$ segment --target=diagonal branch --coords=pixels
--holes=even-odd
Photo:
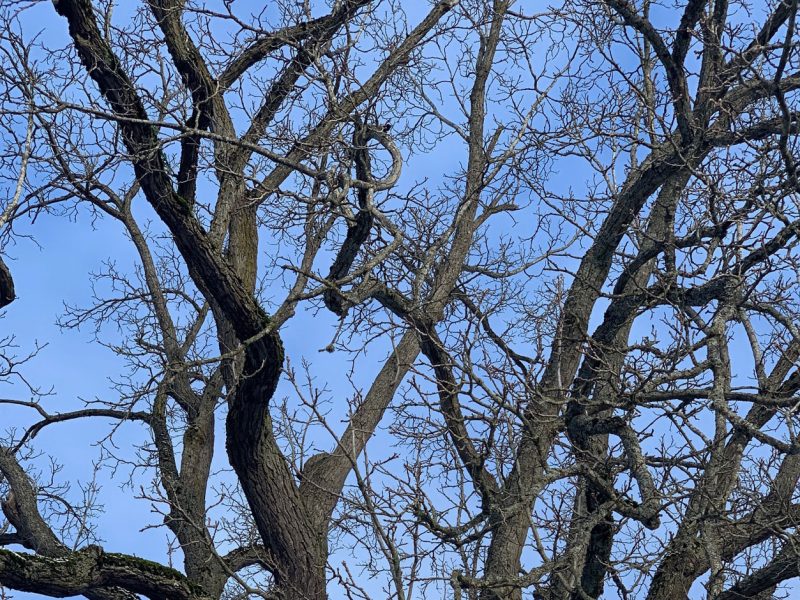
[[[262,180],[253,192],[254,197],[262,201],[285,181],[294,170],[288,164],[300,162],[327,137],[344,116],[351,114],[362,104],[375,96],[383,83],[407,60],[409,55],[431,31],[443,17],[457,5],[460,0],[441,0],[434,5],[426,16],[386,58],[367,81],[358,89],[349,94],[335,104],[305,138],[295,143],[287,155],[285,164],[280,164]]]
[[[208,299],[214,302],[237,336],[246,346],[242,379],[232,394],[227,421],[229,459],[241,482],[264,542],[285,563],[275,575],[278,582],[286,576],[296,584],[304,584],[304,573],[312,572],[319,559],[316,540],[305,521],[295,483],[274,437],[269,411],[269,402],[277,386],[283,361],[283,347],[278,333],[270,329],[270,320],[241,279],[223,257],[192,213],[191,205],[174,192],[165,158],[159,144],[155,127],[150,123],[141,101],[118,59],[100,34],[90,0],[59,0],[55,5],[57,12],[68,20],[70,34],[81,61],[115,114],[121,116],[120,129],[138,180],[147,199],[169,229],[194,281]]]
[[[770,589],[786,580],[800,575],[800,549],[798,536],[792,536],[786,541],[778,554],[765,566],[739,581],[730,589],[717,596],[717,600],[741,600],[755,598],[760,592]]]
[[[319,38],[321,32],[330,26],[331,21],[336,20],[340,15],[340,10],[333,13],[305,22],[282,28],[256,40],[231,61],[217,79],[223,91],[232,85],[250,68],[277,50],[285,46],[298,46],[303,40]],[[363,5],[370,2],[361,1],[357,3]],[[347,4],[355,4],[351,2]]]
[[[484,512],[488,512],[499,489],[496,479],[485,467],[485,459],[475,447],[469,435],[458,398],[459,387],[453,374],[453,362],[438,336],[433,326],[424,326],[420,331],[422,352],[428,359],[435,373],[441,411],[447,426],[448,433],[464,466],[481,496]]]
[[[373,382],[363,401],[351,417],[346,430],[340,439],[337,448],[331,453],[324,456],[305,472],[300,490],[306,505],[314,507],[324,514],[330,515],[336,506],[343,486],[353,467],[353,463],[360,454],[381,420],[395,393],[419,354],[420,349],[417,331],[409,330],[403,336],[386,361]]]
[[[191,126],[204,130],[210,128],[215,132],[230,137],[236,136],[231,118],[224,101],[220,87],[211,74],[200,52],[192,41],[181,20],[184,2],[177,0],[147,0],[162,32],[174,64],[192,95],[194,110],[189,122]],[[180,165],[178,176],[178,194],[189,202],[193,202],[195,194],[195,183],[200,144],[200,137],[195,134],[182,138]],[[225,146],[217,145],[217,155],[224,163],[227,152]]]
[[[243,142],[253,144],[257,143],[289,94],[295,90],[295,85],[299,79],[329,45],[334,36],[342,25],[352,19],[359,9],[373,0],[347,0],[324,21],[316,26],[314,35],[306,38],[306,42],[298,47],[295,56],[272,83],[261,106],[253,118],[247,131],[242,138]],[[237,168],[242,167],[250,154],[243,148],[238,151],[234,162]]]
[[[15,528],[23,546],[44,555],[56,557],[64,556],[69,551],[56,536],[39,512],[36,492],[29,478],[10,450],[5,448],[0,448],[0,473],[8,483],[11,493],[2,503],[2,510],[8,520]]]
[[[627,26],[639,32],[650,43],[665,71],[672,98],[679,131],[684,142],[692,140],[692,119],[689,102],[689,94],[683,67],[683,60],[677,59],[685,59],[685,51],[682,40],[676,47],[674,54],[670,52],[664,40],[649,20],[639,15],[635,8],[629,4],[627,0],[605,0],[606,4],[617,12]],[[690,18],[692,18],[694,0],[687,9]],[[681,25],[685,25],[682,18]]]
[[[672,56],[675,64],[682,65],[686,57],[691,42],[692,34],[692,30],[697,24],[702,16],[708,0],[689,0],[685,8],[673,43]]]
[[[149,121],[142,103],[118,59],[100,34],[90,0],[58,0],[55,4],[57,12],[68,20],[70,34],[81,61],[115,114],[120,117],[119,126],[137,176],[147,199],[170,230],[195,282],[203,292],[215,300],[234,327],[240,339],[245,340],[259,334],[269,323],[268,317],[215,249],[197,220],[192,214],[190,204],[176,194],[169,176],[170,171],[160,147],[155,128]],[[277,335],[272,335],[274,355],[279,355]]]

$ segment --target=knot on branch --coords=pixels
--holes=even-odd
[[[379,127],[364,125],[355,132],[353,139],[353,148],[357,179],[350,183],[355,187],[366,188],[375,191],[381,191],[389,189],[395,185],[399,179],[402,169],[402,155],[394,141],[388,133],[389,125]],[[371,172],[371,159],[367,145],[373,139],[389,153],[392,163],[388,173],[381,179],[374,179]],[[364,164],[360,165],[363,160]]]

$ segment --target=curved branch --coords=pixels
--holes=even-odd
[[[375,191],[389,189],[399,179],[402,163],[402,157],[399,150],[390,137],[382,130],[369,126],[360,126],[353,135],[353,151],[357,181],[345,181],[345,190],[352,185],[358,186],[359,211],[348,228],[346,237],[330,269],[327,279],[332,282],[339,280],[347,275],[359,251],[368,238],[375,219],[375,212],[373,208],[373,196]],[[370,152],[367,145],[370,140],[376,140],[391,154],[392,166],[386,177],[380,180],[372,180]],[[346,313],[347,307],[338,290],[330,288],[323,293],[324,305],[332,312],[341,317]]]
[[[247,567],[255,565],[259,565],[268,570],[273,568],[274,559],[270,558],[269,551],[266,547],[262,545],[255,544],[236,549],[226,554],[222,559],[227,568],[235,573]]]
[[[704,10],[708,0],[689,0],[682,16],[679,27],[674,40],[672,53],[673,59],[677,65],[683,64],[689,48],[691,40],[691,32],[703,15]]]
[[[28,429],[17,444],[17,449],[35,437],[43,429],[49,425],[56,423],[91,417],[103,417],[125,421],[129,420],[145,422],[149,424],[151,421],[151,415],[145,412],[110,409],[83,409],[70,412],[54,414],[45,413],[44,418],[33,425]]]

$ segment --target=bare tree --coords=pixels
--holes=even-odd
[[[267,7],[200,0],[54,0],[51,5],[5,0],[0,34],[4,188],[0,233],[6,257],[42,216],[117,223],[138,257],[131,271],[109,264],[86,280],[98,285],[88,306],[66,306],[59,323],[66,328],[88,327],[128,365],[117,396],[65,412],[26,374],[37,353],[15,357],[13,337],[0,342],[0,383],[33,396],[3,394],[0,403],[30,410],[35,420],[6,434],[0,446],[0,586],[47,596],[83,595],[91,599],[352,598],[389,597],[578,600],[589,598],[773,598],[800,573],[800,420],[800,297],[799,260],[797,0],[737,1],[568,0],[553,8],[508,0],[271,2]],[[36,434],[66,421],[95,419],[106,460],[129,465],[127,480],[162,519],[181,569],[102,549],[94,525],[98,500],[91,484],[76,501],[57,476],[35,468]],[[313,324],[330,330],[326,350],[344,375],[338,379],[283,346]],[[13,333],[20,332],[11,270],[0,260],[0,306]],[[115,446],[115,431],[125,421],[143,428],[148,442],[134,449]],[[46,8],[53,17],[44,36],[34,17]],[[223,419],[227,457],[213,453]]]

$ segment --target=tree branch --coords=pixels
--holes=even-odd
[[[12,589],[56,597],[83,595],[89,596],[94,592],[110,586],[121,588],[136,594],[142,594],[153,600],[210,600],[199,587],[191,583],[179,572],[156,563],[128,555],[107,553],[97,546],[92,546],[56,559],[12,552],[0,548],[0,583]]]
[[[777,585],[786,580],[800,575],[800,550],[797,545],[800,540],[796,535],[785,541],[780,551],[767,565],[742,579],[728,590],[717,596],[717,600],[742,600],[754,598],[761,592]]]

